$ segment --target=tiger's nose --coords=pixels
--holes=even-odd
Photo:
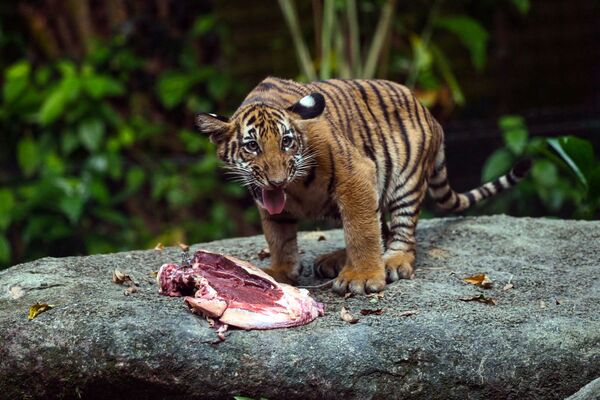
[[[285,184],[287,179],[285,178],[281,178],[283,179],[267,179],[270,186],[274,188],[282,188]]]

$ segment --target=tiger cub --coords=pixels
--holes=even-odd
[[[319,257],[314,264],[317,276],[334,278],[333,289],[340,294],[349,291],[358,294],[381,291],[387,283],[403,278],[412,278],[415,255],[415,231],[420,207],[427,192],[442,209],[459,212],[514,185],[525,176],[530,166],[528,161],[517,163],[509,173],[478,188],[459,194],[450,187],[446,170],[442,128],[406,87],[386,80],[329,80],[305,84],[269,77],[253,89],[230,119],[212,114],[198,114],[197,121],[198,130],[207,134],[216,145],[218,156],[235,176],[247,187],[258,205],[263,229],[271,254],[271,265],[267,272],[279,281],[291,283],[300,275],[297,241],[297,223],[299,218],[336,217],[342,220],[346,248]]]

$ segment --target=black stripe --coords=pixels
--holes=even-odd
[[[512,186],[516,185],[517,181],[513,178],[513,175],[512,170],[510,173],[506,175],[507,180],[510,185]]]
[[[409,201],[403,202],[401,202],[389,208],[389,212],[393,215],[395,211],[399,210],[398,209],[411,207],[415,205],[419,202],[419,198],[418,197],[414,199]]]
[[[382,143],[383,149],[384,160],[385,168],[385,172],[383,188],[382,198],[386,197],[388,186],[390,180],[392,165],[387,146],[387,144],[383,136],[383,132],[379,124],[376,124],[380,133],[379,137]],[[364,87],[360,85],[359,81],[351,81],[354,86],[357,87],[361,94],[361,96],[367,110],[371,116],[373,121],[378,121],[371,109],[369,105],[369,101],[368,96]]]
[[[484,186],[482,186],[479,188],[478,189],[482,195],[483,198],[487,198],[491,196],[492,193]]]
[[[456,198],[454,203],[450,209],[451,210],[456,210],[460,205],[460,196],[458,195],[456,195]]]
[[[364,82],[366,82],[375,94],[378,100],[379,104],[380,107],[384,114],[384,118],[390,128],[392,128],[392,127],[387,109],[387,107],[383,98],[380,92],[377,88],[373,81],[369,80],[365,80]]]
[[[453,193],[453,191],[452,190],[448,190],[443,196],[435,199],[436,201],[437,202],[441,204],[445,204],[451,197]]]
[[[447,184],[448,186],[448,181],[446,177],[445,179],[438,183],[429,183],[429,188],[436,190],[445,187]]]
[[[349,116],[348,112],[350,108],[350,103],[345,92],[338,87],[337,87],[332,81],[329,80],[320,82],[322,84],[328,85],[333,87],[336,96],[330,96],[333,102],[339,101],[338,97],[340,94],[344,101],[345,105],[340,104],[343,112],[343,117],[345,121],[346,129],[346,137],[348,137],[353,144],[355,143],[354,139],[353,132],[350,125],[351,121],[350,114]]]
[[[476,202],[476,201],[475,197],[473,193],[469,191],[470,192],[465,193],[465,196],[468,198],[469,202],[469,207],[475,204]]]
[[[505,189],[504,188],[501,183],[499,178],[497,179],[496,179],[491,183],[493,184],[495,189],[497,193],[501,192]]]
[[[390,229],[391,231],[395,232],[398,228],[411,229],[414,227],[414,224],[409,224],[401,222],[400,222],[391,226]]]

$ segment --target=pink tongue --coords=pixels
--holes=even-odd
[[[272,190],[262,189],[262,197],[264,206],[271,215],[275,214],[279,214],[283,211],[285,204],[285,194],[283,189],[278,189]]]

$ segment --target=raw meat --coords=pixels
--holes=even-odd
[[[162,265],[157,276],[159,287],[159,293],[170,296],[186,296],[185,300],[192,310],[206,316],[213,326],[223,332],[229,325],[245,329],[269,329],[289,327],[307,324],[324,313],[324,306],[310,297],[307,290],[276,282],[273,278],[253,265],[233,257],[200,250],[195,253],[187,267],[172,263]]]

